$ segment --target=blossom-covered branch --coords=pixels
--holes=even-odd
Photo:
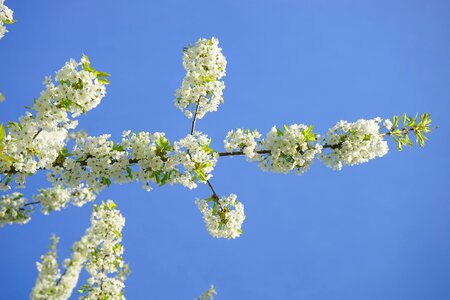
[[[73,118],[94,108],[105,94],[106,77],[110,74],[92,69],[88,57],[84,56],[79,64],[71,59],[56,75],[56,85],[46,78],[46,88],[31,108],[36,114],[27,113],[16,122],[9,122],[8,132],[0,125],[0,168],[3,175],[0,185],[5,191],[12,188],[11,183],[13,178],[18,189],[24,185],[27,177],[41,170],[47,170],[51,187],[40,189],[31,202],[26,202],[21,194],[15,193],[1,197],[0,225],[10,223],[27,223],[33,204],[40,204],[42,213],[61,210],[70,203],[79,206],[94,200],[99,193],[114,182],[120,184],[140,181],[146,190],[151,190],[151,185],[180,184],[191,189],[196,188],[198,183],[208,184],[213,195],[204,202],[214,206],[199,205],[205,219],[209,232],[218,237],[236,237],[237,229],[232,234],[228,229],[220,234],[211,229],[212,220],[219,217],[219,228],[224,229],[228,218],[221,218],[218,213],[228,213],[229,205],[236,205],[236,200],[222,206],[220,200],[210,181],[212,172],[220,157],[240,155],[245,155],[249,161],[256,161],[263,170],[278,173],[304,173],[310,168],[314,159],[318,158],[328,166],[339,170],[345,165],[356,165],[384,155],[388,152],[387,136],[393,138],[399,146],[412,144],[408,134],[412,132],[422,147],[430,130],[431,120],[428,113],[415,118],[402,116],[403,126],[398,126],[399,118],[362,120],[355,122],[340,121],[323,137],[313,131],[313,125],[294,124],[280,128],[274,126],[263,139],[257,130],[237,129],[228,133],[224,142],[225,152],[218,152],[210,147],[211,139],[205,134],[195,130],[195,120],[212,109],[212,102],[216,110],[219,102],[209,99],[206,94],[198,94],[189,100],[194,110],[191,133],[184,138],[171,143],[162,132],[124,132],[121,141],[115,143],[108,134],[92,137],[83,132],[72,131],[78,123]],[[185,49],[183,63],[188,71],[186,76],[190,89],[197,90],[198,86],[207,85],[220,79],[225,73],[225,62],[216,38],[209,40],[202,39],[195,45]],[[75,144],[70,151],[67,146],[70,139]]]
[[[62,275],[58,266],[56,248],[58,237],[52,237],[53,242],[50,251],[41,257],[41,262],[37,264],[39,273],[36,284],[31,293],[30,298],[34,300],[46,300],[50,299],[59,300],[69,299],[77,283],[83,265],[91,276],[86,284],[79,289],[80,299],[125,299],[123,295],[124,281],[129,271],[127,265],[122,260],[123,248],[120,242],[122,238],[121,233],[125,220],[116,207],[115,203],[110,200],[99,205],[95,205],[91,218],[91,226],[86,230],[86,234],[72,246],[72,257],[63,261],[65,269]]]
[[[244,155],[250,161],[256,161],[262,170],[277,173],[291,173],[302,174],[310,168],[316,157],[331,168],[338,170],[384,156],[389,150],[386,138],[392,138],[397,144],[398,150],[413,144],[410,134],[414,134],[416,142],[423,148],[427,135],[431,130],[431,119],[428,113],[416,117],[394,116],[392,120],[378,118],[353,122],[340,121],[322,137],[313,131],[313,125],[296,124],[274,127],[262,138],[261,133],[240,128],[229,132],[224,141],[225,152],[219,152],[211,148],[211,138],[204,133],[195,130],[196,122],[210,112],[217,111],[219,105],[224,102],[223,93],[227,62],[217,38],[199,39],[196,44],[183,48],[183,64],[186,74],[179,89],[175,93],[175,106],[192,120],[190,134],[172,144],[163,132],[124,132],[120,141],[114,140],[107,134],[95,137],[75,130],[78,124],[77,118],[98,106],[105,95],[109,74],[93,68],[87,56],[83,55],[79,62],[71,59],[57,72],[54,81],[50,76],[44,79],[45,88],[26,113],[15,122],[9,122],[7,126],[0,125],[0,190],[13,192],[0,196],[0,227],[6,224],[28,222],[36,204],[44,214],[60,210],[71,204],[79,206],[94,200],[99,193],[113,183],[122,184],[140,181],[144,189],[151,190],[153,185],[180,184],[190,189],[196,188],[198,183],[208,184],[213,195],[195,201],[202,215],[208,231],[214,237],[231,239],[240,236],[245,218],[244,207],[235,194],[219,196],[211,183],[212,173],[220,157]],[[81,268],[85,267],[91,278],[79,289],[80,299],[123,299],[124,282],[129,270],[122,258],[121,233],[125,220],[111,200],[94,207],[90,226],[83,237],[73,245],[71,258],[63,261],[65,269],[62,273],[57,262],[57,237],[53,237],[50,250],[37,265],[39,274],[31,295],[31,299],[68,299],[77,284]],[[15,189],[25,188],[26,179],[39,171],[46,171],[51,187],[43,188],[29,201]],[[7,31],[5,25],[14,23],[13,12],[0,0],[0,40]],[[213,286],[198,299],[212,299],[216,293]],[[0,92],[0,103],[5,97]]]

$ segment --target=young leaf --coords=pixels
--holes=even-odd
[[[283,136],[283,132],[278,128],[276,128],[277,132],[278,137],[279,136]]]
[[[16,23],[16,20],[3,20],[3,23],[10,25]]]
[[[3,141],[6,136],[6,132],[4,128],[3,124],[0,124],[0,144]]]

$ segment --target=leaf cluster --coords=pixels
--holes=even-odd
[[[106,72],[96,70],[90,65],[90,61],[88,57],[84,54],[83,55],[82,69],[89,72],[93,73],[95,77],[96,77],[98,81],[104,84],[109,84],[109,80],[106,78],[110,76],[110,74]]]
[[[426,134],[431,133],[431,119],[429,113],[425,113],[419,116],[417,114],[415,117],[407,116],[406,113],[400,117],[396,115],[394,116],[392,121],[393,125],[387,135],[391,136],[397,144],[397,148],[400,152],[404,146],[412,147],[413,143],[410,137],[408,136],[411,131],[415,136],[416,143],[423,147],[427,139]],[[402,126],[398,125],[401,120]]]

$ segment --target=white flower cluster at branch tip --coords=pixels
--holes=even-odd
[[[202,119],[207,112],[217,111],[219,103],[223,103],[223,96],[224,82],[219,80],[226,75],[226,59],[222,53],[222,49],[218,46],[219,42],[215,37],[208,39],[199,39],[197,43],[184,49],[183,60],[183,65],[186,71],[186,74],[182,82],[182,86],[175,92],[175,106],[182,110],[188,118],[192,118],[196,112],[197,119]]]
[[[94,207],[94,211],[91,217],[91,226],[86,231],[85,235],[73,245],[71,259],[66,259],[63,263],[65,270],[62,275],[57,263],[56,246],[58,238],[53,237],[53,243],[49,252],[41,257],[41,262],[37,264],[39,274],[35,286],[32,291],[30,298],[34,300],[61,300],[68,299],[77,284],[80,272],[84,265],[91,276],[88,281],[80,290],[80,299],[124,299],[123,295],[124,281],[128,272],[128,266],[124,264],[122,259],[123,249],[121,243],[121,233],[125,220],[111,200]]]
[[[98,206],[94,206],[94,211],[91,218],[92,227],[91,225],[92,245],[95,247],[89,247],[88,252],[88,260],[86,264],[86,269],[91,276],[83,287],[79,291],[83,295],[79,298],[92,300],[103,299],[114,299],[112,300],[125,299],[123,292],[125,278],[128,274],[128,266],[124,264],[122,257],[123,252],[123,248],[120,243],[122,239],[122,229],[125,224],[125,220],[116,207],[115,203],[110,200]],[[114,274],[114,276],[108,276],[108,274]]]
[[[324,139],[323,143],[330,146],[330,151],[321,153],[320,158],[324,164],[334,169],[340,170],[343,165],[352,165],[364,163],[371,159],[384,156],[389,150],[387,143],[383,138],[385,137],[380,133],[380,128],[381,118],[377,118],[370,120],[361,119],[353,123],[345,121],[340,121],[328,131]],[[386,126],[392,126],[388,121]]]
[[[0,227],[6,224],[10,224],[15,223],[23,224],[27,223],[30,219],[30,215],[33,210],[33,208],[29,206],[28,208],[23,205],[27,203],[27,201],[23,196],[23,194],[16,192],[9,195],[2,195],[0,203]]]
[[[5,33],[8,32],[5,26],[3,25],[7,24],[11,24],[15,22],[15,20],[13,18],[13,11],[7,7],[4,3],[4,0],[0,0],[0,39],[4,37]]]
[[[211,236],[218,238],[227,238],[229,239],[239,237],[242,233],[242,224],[245,219],[244,208],[243,204],[238,201],[236,194],[229,194],[231,196],[219,198],[214,195],[212,197],[205,199],[196,198],[196,203],[203,216],[207,229]]]
[[[24,186],[27,177],[35,173],[39,169],[50,169],[60,154],[66,142],[68,135],[68,131],[74,129],[78,123],[74,118],[96,107],[105,95],[105,73],[92,70],[85,55],[80,64],[71,59],[56,75],[57,84],[53,83],[48,76],[45,81],[46,88],[30,109],[35,113],[28,112],[23,116],[19,118],[19,122],[9,122],[9,131],[7,137],[1,137],[0,144],[0,173],[7,173],[14,169],[16,183],[19,187]],[[0,189],[5,190],[10,188],[11,175],[0,183]]]

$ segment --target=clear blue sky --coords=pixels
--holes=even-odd
[[[14,10],[17,22],[0,43],[0,89],[8,98],[0,107],[0,122],[15,120],[41,91],[43,76],[55,73],[70,57],[79,59],[83,52],[90,57],[93,65],[112,74],[107,96],[100,106],[81,119],[79,126],[92,135],[111,133],[118,140],[123,130],[165,131],[172,141],[188,134],[190,123],[173,105],[173,94],[185,74],[181,64],[182,48],[200,37],[218,36],[228,63],[224,106],[198,122],[198,129],[212,136],[215,149],[223,150],[223,140],[228,130],[239,127],[259,129],[265,133],[274,125],[298,123],[313,124],[320,134],[342,119],[354,121],[359,118],[388,117],[405,112],[410,114],[430,112],[436,126],[425,149],[415,148],[397,152],[393,144],[388,155],[360,166],[346,168],[340,172],[332,171],[316,161],[310,171],[301,176],[264,173],[241,157],[220,159],[212,181],[219,194],[236,193],[245,206],[247,218],[242,238],[234,240],[219,240],[209,236],[194,202],[195,197],[209,197],[209,189],[203,185],[192,191],[178,187],[157,188],[147,194],[139,185],[113,186],[99,196],[97,200],[114,199],[127,220],[124,232],[125,258],[132,268],[125,292],[128,299],[192,299],[214,283],[218,288],[218,299],[346,299],[450,299],[450,199],[448,189],[450,178],[450,84],[450,2],[445,0],[301,1],[69,1],[53,0],[31,1],[7,0],[6,4]],[[26,299],[37,276],[35,263],[47,250],[52,232],[60,236],[60,259],[68,257],[71,244],[79,239],[88,226],[92,203],[81,208],[71,207],[48,217],[36,212],[30,224],[3,227],[0,231],[0,283],[2,299]],[[45,184],[44,175],[33,178],[25,192],[29,197]]]

